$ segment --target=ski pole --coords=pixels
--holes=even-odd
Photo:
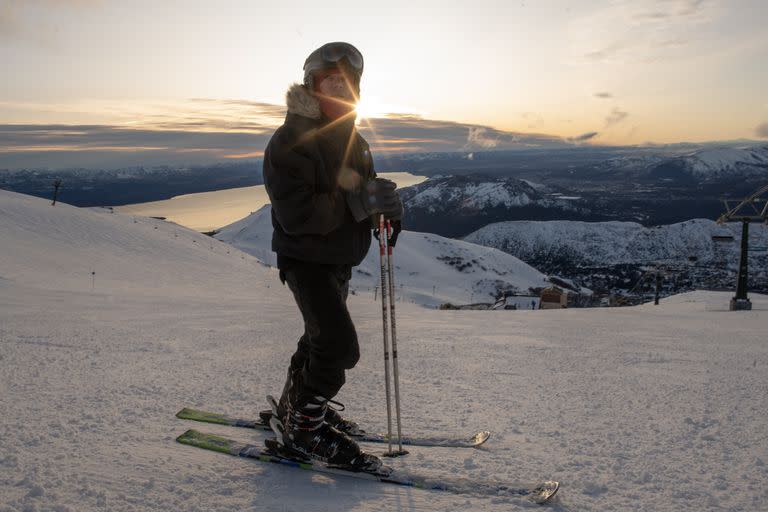
[[[389,293],[390,315],[392,358],[392,359],[397,427],[398,450],[399,454],[405,454],[402,445],[401,420],[399,385],[398,360],[396,336],[395,307],[395,290],[393,266],[393,250],[392,246],[389,242],[392,232],[391,222],[388,219],[386,223],[387,231],[387,249],[388,255],[387,259],[389,283]]]
[[[387,306],[387,288],[385,280],[386,276],[385,254],[386,236],[384,228],[384,215],[382,214],[379,220],[379,236],[381,283],[382,315],[383,323],[384,366],[385,368],[385,386],[387,413],[388,433],[388,453],[392,455],[392,429],[391,406],[389,368],[389,352],[388,329]]]

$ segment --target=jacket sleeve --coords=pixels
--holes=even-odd
[[[345,195],[350,211],[356,222],[361,222],[370,216],[365,208],[360,197],[360,188],[357,188],[346,193]],[[368,181],[375,179],[377,176],[374,170],[374,166],[372,157],[369,146],[363,137],[358,134],[358,144],[360,144],[363,157],[362,165],[364,170],[364,174],[360,187],[364,187]],[[374,222],[374,218],[371,216],[371,222]]]
[[[270,144],[266,149],[263,162],[265,186],[276,218],[283,230],[290,235],[299,235],[306,234],[325,235],[339,228],[344,222],[347,207],[343,196],[326,185],[317,183],[315,163],[311,159],[281,145],[274,146]]]

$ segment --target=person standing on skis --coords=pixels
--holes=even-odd
[[[355,123],[363,65],[363,55],[350,43],[335,42],[324,45],[311,53],[305,62],[303,84],[293,84],[286,93],[287,113],[284,124],[275,132],[264,153],[263,168],[265,187],[271,201],[273,230],[272,249],[276,252],[280,279],[291,291],[304,321],[304,332],[291,359],[282,395],[272,406],[278,420],[277,433],[285,447],[302,456],[365,471],[374,471],[382,465],[377,457],[364,453],[348,434],[359,430],[355,423],[344,419],[329,404],[345,382],[345,371],[354,367],[360,357],[357,334],[346,305],[351,269],[362,262],[371,245],[371,231],[382,214],[393,223],[394,229],[390,243],[394,243],[400,230],[403,207],[394,182],[376,176],[368,143],[356,130]]]

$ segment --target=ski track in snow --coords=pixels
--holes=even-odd
[[[0,511],[285,510],[541,510],[539,506],[501,498],[451,495],[327,477],[225,456],[177,444],[174,437],[191,427],[259,443],[264,433],[179,420],[173,416],[183,405],[249,417],[265,406],[263,395],[280,391],[288,358],[302,329],[294,303],[272,268],[227,245],[171,223],[75,208],[0,190],[0,464]],[[665,299],[661,305],[606,309],[529,311],[433,311],[407,303],[397,304],[403,432],[461,434],[489,428],[494,435],[481,450],[410,447],[411,455],[388,463],[430,475],[513,481],[561,480],[561,492],[549,509],[563,511],[764,510],[768,494],[768,347],[765,337],[768,315],[768,297],[753,295],[753,312],[727,312],[728,293],[694,292]],[[380,304],[368,292],[350,296],[350,310],[358,328],[362,357],[338,399],[347,404],[347,412],[372,430],[385,428]]]

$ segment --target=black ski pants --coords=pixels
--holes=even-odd
[[[280,271],[280,280],[287,284],[292,292],[304,321],[304,333],[298,341],[297,348],[291,359],[291,369],[302,369],[302,380],[307,392],[316,393],[330,400],[336,395],[345,382],[345,371],[354,367],[359,359],[359,348],[357,334],[346,305],[351,274],[351,265],[333,265],[294,261],[291,265]]]

